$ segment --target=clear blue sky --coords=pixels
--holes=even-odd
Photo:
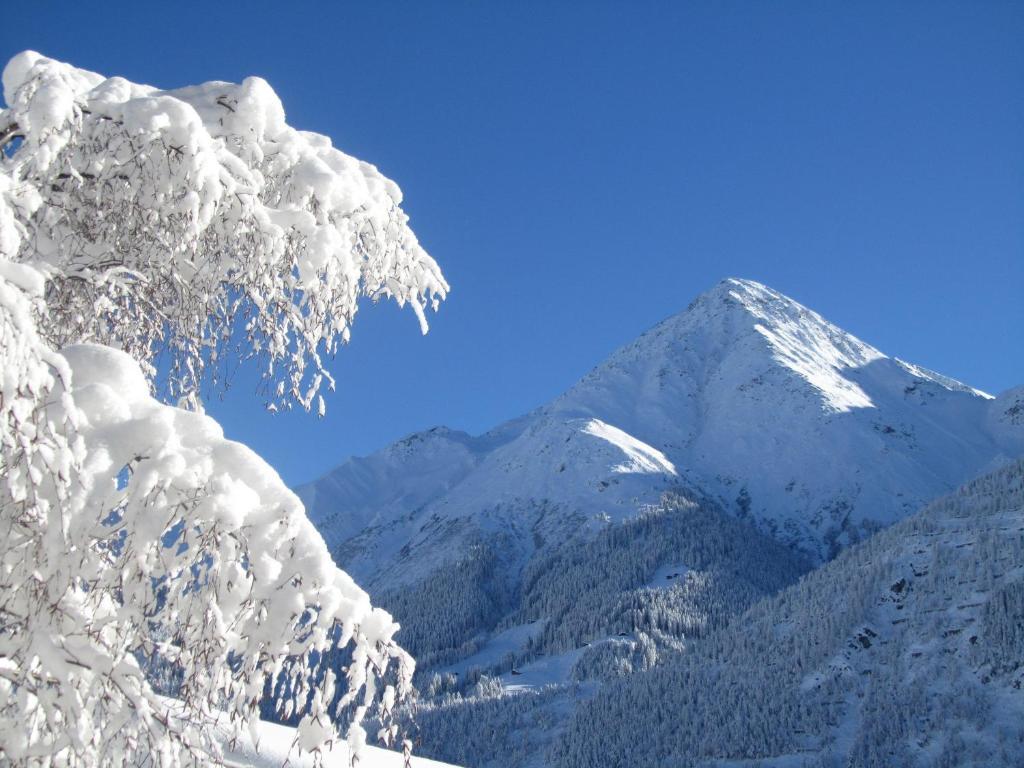
[[[401,184],[419,239],[443,266],[454,291],[424,339],[412,314],[389,305],[366,306],[356,322],[352,344],[333,364],[340,385],[324,422],[303,414],[265,415],[244,376],[214,412],[231,436],[251,444],[292,484],[313,478],[351,454],[367,453],[414,430],[442,423],[477,433],[536,406],[562,391],[609,353],[726,276],[752,277],[792,296],[883,350],[995,392],[1024,382],[1024,2],[830,2],[572,3],[568,2],[246,3],[41,3],[10,3],[0,33],[0,57],[29,47],[90,69],[164,87],[263,75],[282,96],[291,124],[330,135],[342,149],[372,162]]]

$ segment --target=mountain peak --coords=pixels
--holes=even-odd
[[[793,299],[766,285],[753,280],[734,277],[728,277],[721,280],[711,288],[701,294],[692,302],[686,311],[690,311],[703,303],[725,303],[739,308],[750,309],[774,305],[780,308],[788,308],[809,311]]]
[[[793,301],[779,292],[762,283],[750,279],[734,277],[725,277],[703,295],[722,294],[734,294],[733,298],[741,300],[745,296],[767,298],[771,298],[788,302]]]
[[[793,365],[798,359],[805,360],[809,355],[819,358],[818,362],[834,368],[860,367],[885,356],[878,350],[828,321],[824,317],[793,299],[765,285],[751,280],[727,278],[703,295],[712,306],[715,302],[739,309],[754,319],[753,329],[761,335],[778,355],[779,361],[799,372],[807,370],[805,365]]]
[[[728,277],[697,297],[685,310],[666,319],[612,355],[580,383],[586,388],[607,372],[658,364],[663,379],[665,370],[683,367],[691,378],[700,369],[710,365],[733,370],[742,369],[757,381],[766,370],[780,369],[796,375],[818,395],[826,412],[843,412],[875,405],[861,387],[860,374],[879,367],[898,367],[913,378],[939,385],[944,389],[990,400],[992,396],[951,378],[888,356],[785,294],[753,280]]]
[[[764,381],[769,371],[798,377],[794,384],[816,394],[826,412],[841,412],[873,406],[870,397],[847,374],[888,358],[878,350],[853,336],[793,299],[756,281],[729,277],[699,296],[686,310],[663,321],[632,342],[618,350],[561,399],[571,401],[592,400],[596,390],[640,389],[650,394],[652,386],[677,388],[685,381],[690,392],[706,392],[709,386],[720,391],[725,384],[746,391]],[[601,400],[620,399],[612,392],[603,393]]]
[[[345,566],[369,583],[408,580],[436,561],[431,556],[413,570],[405,553],[430,551],[443,559],[491,530],[513,531],[520,555],[539,541],[555,541],[570,535],[575,527],[622,519],[655,501],[667,487],[691,487],[754,520],[779,539],[821,556],[905,515],[967,477],[1024,450],[1024,401],[1013,393],[994,401],[955,381],[885,355],[789,297],[755,281],[729,277],[703,294],[686,310],[668,318],[617,351],[554,401],[478,437],[442,430],[416,434],[370,457],[351,461],[300,493],[332,547],[357,535],[366,537],[346,550]]]
[[[755,319],[754,329],[769,343],[777,360],[815,384],[821,383],[820,367],[837,371],[856,369],[889,358],[877,349],[830,322],[819,314],[780,292],[755,281],[727,277],[704,295],[710,303],[718,302],[741,310]],[[916,378],[931,382],[951,391],[966,393],[991,400],[991,395],[952,378],[893,357],[892,362]],[[864,403],[856,402],[846,404],[852,408]]]

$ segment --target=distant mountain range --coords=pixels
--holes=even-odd
[[[756,282],[729,278],[617,352],[553,402],[478,437],[440,427],[412,435],[370,456],[348,460],[319,480],[297,490],[338,561],[403,623],[400,639],[419,659],[422,685],[429,695],[420,716],[428,754],[472,766],[546,765],[553,745],[563,765],[583,765],[562,748],[587,730],[570,718],[580,700],[595,696],[592,713],[611,681],[692,656],[704,637],[720,636],[744,610],[754,611],[805,573],[982,473],[997,470],[1024,454],[1024,386],[993,397],[942,375],[884,355],[798,303]],[[487,744],[445,738],[482,722],[492,723]]]

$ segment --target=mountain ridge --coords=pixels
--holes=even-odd
[[[298,491],[338,562],[402,623],[398,639],[419,661],[418,681],[426,697],[418,713],[426,752],[432,756],[489,768],[545,765],[579,703],[615,683],[699,647],[708,633],[729,627],[746,608],[793,584],[808,570],[847,552],[972,478],[1024,454],[1024,386],[994,397],[942,375],[888,356],[788,297],[752,281],[727,279],[611,355],[552,401],[477,436],[441,427],[410,435],[367,457],[352,459]],[[479,730],[481,739],[451,738]]]
[[[674,485],[702,490],[785,542],[821,558],[912,511],[966,479],[1024,451],[1024,429],[988,413],[1000,400],[955,380],[887,356],[797,302],[759,283],[729,277],[610,356],[552,402],[477,436],[441,427],[416,433],[370,456],[353,459],[297,490],[333,549],[358,536],[365,551],[342,563],[370,585],[418,579],[438,558],[406,558],[407,567],[394,568],[399,553],[438,547],[438,536],[423,527],[431,520],[465,531],[476,526],[474,515],[494,526],[494,515],[481,514],[496,502],[508,508],[543,505],[568,510],[572,523],[545,523],[546,538],[572,537],[574,526],[621,521]],[[780,450],[791,443],[803,444],[803,450]]]

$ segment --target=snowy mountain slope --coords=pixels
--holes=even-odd
[[[991,404],[989,409],[987,427],[991,434],[1003,445],[1012,445],[1024,428],[1024,386],[1009,389],[997,397]]]
[[[739,512],[747,512],[782,539],[824,556],[882,525],[890,524],[970,477],[1024,451],[1024,429],[992,429],[988,422],[993,403],[987,395],[929,371],[888,357],[783,295],[751,281],[727,280],[695,301],[686,312],[668,319],[616,353],[548,407],[557,414],[597,414],[662,450],[693,485],[716,495]]]
[[[412,650],[424,666],[435,671],[422,679],[423,700],[416,714],[423,754],[480,768],[540,765],[579,701],[609,681],[641,671],[684,650],[707,633],[727,625],[734,616],[759,599],[795,582],[808,568],[807,562],[748,523],[726,514],[711,501],[669,493],[657,507],[620,525],[607,527],[587,541],[548,550],[534,557],[525,569],[512,605],[507,607],[496,631],[449,660],[436,648],[419,645],[445,636],[447,621],[462,612],[444,609],[464,603],[466,590],[458,585],[477,583],[477,578],[426,579],[421,585],[380,596],[404,620]],[[472,638],[464,624],[455,637]]]
[[[599,693],[609,681],[641,672],[724,626],[752,603],[792,583],[808,566],[799,551],[818,561],[904,517],[973,476],[1024,454],[1024,389],[993,398],[951,379],[886,356],[786,297],[750,281],[727,280],[602,363],[570,390],[543,407],[477,437],[440,428],[411,436],[368,458],[353,459],[299,492],[336,557],[404,625],[399,638],[418,658],[426,709],[420,712],[425,754],[475,766],[541,765],[581,700]],[[454,733],[484,734],[453,741]]]
[[[453,433],[438,431],[415,435],[369,459],[349,461],[320,481],[297,491],[307,503],[313,521],[340,555],[340,561],[355,578],[370,587],[391,587],[416,581],[444,564],[460,558],[480,538],[502,533],[521,545],[518,562],[524,562],[538,545],[571,538],[578,530],[632,517],[643,504],[656,504],[662,492],[679,482],[673,466],[657,449],[596,418],[537,413],[475,439]],[[370,524],[349,540],[332,523],[344,517],[344,504],[354,497],[357,515],[364,509]],[[370,463],[384,480],[367,494],[363,467]],[[395,458],[396,448],[412,443],[411,456]],[[340,528],[351,530],[347,522]]]
[[[483,451],[477,446],[481,442],[464,433],[440,427],[425,432],[414,434],[368,457],[349,459],[339,468],[314,483],[301,487],[298,492],[307,509],[317,513],[316,523],[330,546],[344,542],[367,528],[398,517],[435,499],[466,476],[478,463]]]
[[[443,567],[417,583],[381,593],[378,597],[401,620],[404,646],[415,655],[422,670],[441,672],[472,670],[497,675],[544,657],[577,650],[612,636],[646,633],[671,646],[719,626],[757,599],[793,583],[809,566],[805,559],[744,522],[724,513],[715,503],[667,492],[661,502],[636,518],[600,530],[591,537],[536,552],[515,579],[510,576],[502,539],[476,545],[458,564]]]
[[[521,548],[509,558],[524,564],[536,547],[630,517],[674,486],[699,489],[783,540],[822,558],[907,514],[974,475],[1024,453],[1024,420],[1019,391],[995,399],[950,379],[882,354],[789,298],[751,281],[728,279],[617,352],[554,402],[477,438],[441,428],[411,436],[365,459],[353,459],[298,491],[318,527],[345,566],[360,582],[377,589],[407,584],[458,558],[483,536],[503,532]]]
[[[1018,766],[1024,764],[1024,460],[973,481],[905,521],[848,550],[789,589],[759,603],[721,632],[707,637],[669,664],[609,685],[580,707],[555,752],[555,766],[590,766],[596,754],[607,765],[656,766],[878,766]]]

